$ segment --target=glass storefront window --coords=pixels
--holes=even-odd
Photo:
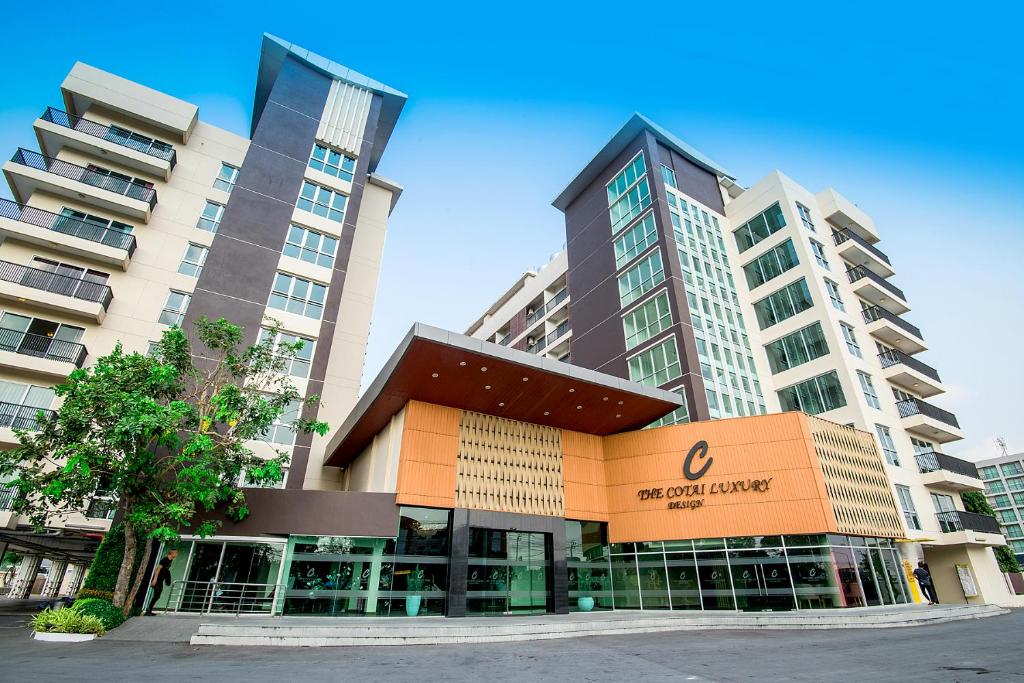
[[[780,548],[753,550],[733,550],[728,553],[729,562],[736,600],[737,610],[752,611],[787,610],[794,607],[793,591],[784,550]],[[732,538],[728,542],[732,546]]]
[[[696,561],[703,606],[704,610],[736,610],[728,562],[725,552],[717,551],[696,552]]]
[[[670,604],[665,559],[662,552],[637,555],[639,583],[640,584],[642,605],[643,609],[670,609]]]
[[[691,551],[683,553],[669,553],[665,556],[667,568],[669,591],[672,609],[702,609],[701,599],[695,557]]]
[[[541,614],[550,611],[551,555],[549,534],[531,533],[478,528],[471,528],[470,533],[466,601],[466,614],[496,615],[501,614]]]
[[[825,608],[838,608],[844,606],[840,588],[840,563],[837,558],[834,566],[833,556],[828,548],[802,547],[789,548],[789,538],[787,537],[787,556],[798,606],[802,609]],[[856,574],[852,581],[856,585]]]
[[[868,549],[864,547],[852,547],[855,565],[857,569],[864,595],[865,604],[869,606],[874,606],[882,604],[882,600],[872,567]]]
[[[592,598],[594,602],[592,609],[609,609],[613,608],[610,570],[605,533],[605,525],[598,522],[585,522],[566,520],[566,555],[568,575],[568,594],[570,611],[579,611],[579,598]]]
[[[635,553],[634,554],[612,555],[610,561],[612,575],[613,603],[615,609],[641,609],[638,573]]]

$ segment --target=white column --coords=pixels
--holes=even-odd
[[[49,598],[54,598],[58,596],[61,586],[63,585],[68,565],[68,560],[64,559],[51,559],[46,581],[41,592],[42,597]]]
[[[14,599],[25,599],[29,597],[31,590],[36,579],[42,559],[39,555],[24,555],[18,566],[8,597]]]
[[[63,585],[59,594],[75,597],[80,589],[81,585],[83,581],[86,567],[82,564],[71,564]]]

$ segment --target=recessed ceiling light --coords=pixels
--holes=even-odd
[[[487,371],[487,367],[485,366],[483,366],[480,368],[481,372],[485,372]]]
[[[504,407],[505,405],[505,403],[504,402],[500,402],[499,405],[499,407]]]
[[[616,414],[615,417],[617,418],[621,418],[621,414]]]
[[[606,396],[602,398],[603,401],[607,401],[610,399]]]
[[[486,385],[484,386],[485,390],[489,390],[491,389],[491,385]]]
[[[462,361],[458,364],[463,367],[466,366],[467,363],[464,361]]]
[[[529,378],[527,377],[523,377],[522,380],[523,382],[527,382]]]
[[[432,378],[438,378],[439,374],[437,372],[433,372],[435,373],[432,373]]]
[[[623,401],[619,400],[617,404],[619,405],[623,405]]]
[[[577,405],[576,408],[578,410],[582,409],[582,405]]]
[[[570,393],[574,393],[575,391],[575,389],[574,388],[570,388],[569,391]]]
[[[547,416],[551,413],[548,411],[544,411],[543,415]]]

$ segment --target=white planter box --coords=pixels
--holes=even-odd
[[[33,638],[37,640],[49,642],[81,642],[90,641],[98,637],[94,634],[77,634],[49,632],[34,632]]]

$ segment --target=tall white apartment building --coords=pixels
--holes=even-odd
[[[976,464],[980,475],[984,483],[987,500],[994,511],[1009,545],[1019,562],[1024,563],[1024,453],[1017,453],[980,461]]]

